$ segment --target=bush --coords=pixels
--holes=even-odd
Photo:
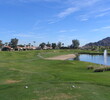
[[[94,72],[103,72],[104,70],[104,68],[98,68],[94,69]]]
[[[110,66],[107,66],[106,69],[106,71],[110,71]]]
[[[100,66],[102,67],[95,68],[94,71],[95,72],[99,72],[110,71],[110,66]]]
[[[88,71],[90,69],[94,69],[94,66],[91,65],[87,67]]]

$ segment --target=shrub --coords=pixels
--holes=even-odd
[[[91,65],[87,67],[88,71],[90,69],[94,69],[94,67],[95,66]]]
[[[95,67],[94,72],[103,72],[104,70],[104,68],[96,68]]]
[[[106,69],[106,71],[110,71],[110,66],[107,66]]]
[[[101,72],[106,71],[110,71],[110,66],[102,66],[100,67],[96,68],[95,67],[94,72]]]

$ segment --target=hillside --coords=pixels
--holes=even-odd
[[[84,47],[97,46],[110,46],[110,37],[106,37],[108,38],[105,38],[101,40],[97,41],[99,42],[89,43],[82,47]]]

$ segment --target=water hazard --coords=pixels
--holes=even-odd
[[[80,54],[75,58],[74,59],[72,58],[68,60],[76,60],[90,62],[98,64],[109,65],[110,65],[110,55],[107,55],[105,58],[104,55],[96,55],[84,54]]]

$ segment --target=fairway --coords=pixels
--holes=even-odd
[[[43,59],[45,58],[62,55],[69,54],[74,54],[80,52],[84,52],[86,51],[78,50],[39,50],[37,51],[23,51],[17,52],[19,51],[13,52],[0,52],[0,100],[110,100],[110,73],[109,71],[105,72],[101,72],[97,73],[93,72],[93,70],[87,70],[87,66],[91,65],[95,66],[96,64],[92,63],[79,61],[59,60],[55,60]]]

